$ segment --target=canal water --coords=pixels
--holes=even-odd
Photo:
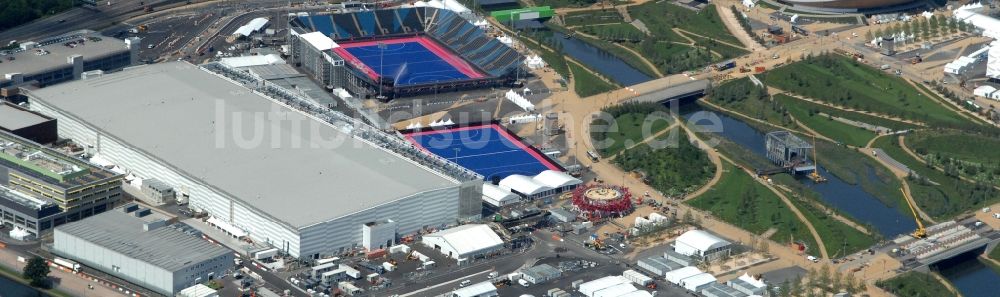
[[[887,238],[891,239],[897,235],[910,232],[916,228],[914,221],[895,208],[889,207],[873,196],[862,190],[861,185],[852,185],[827,172],[828,183],[816,184],[807,179],[798,179],[806,186],[817,192],[826,203],[862,222],[872,225]],[[970,253],[939,264],[935,268],[947,279],[966,297],[1000,297],[1000,273],[979,260],[976,253]],[[736,118],[720,113],[706,110],[694,104],[690,104],[682,108],[682,116],[686,119],[698,111],[713,112],[719,119],[723,129],[717,135],[729,140],[760,156],[765,156],[764,133]],[[867,172],[868,178],[874,178],[873,172]]]
[[[10,279],[5,276],[0,276],[0,297],[34,297],[49,296],[28,286],[22,284]]]
[[[563,33],[557,32],[553,32],[553,40],[562,44],[563,52],[567,55],[596,71],[602,75],[624,86],[628,86],[637,84],[652,80],[653,78],[632,67],[620,59],[602,50],[576,38],[567,38]]]
[[[863,190],[860,184],[856,185],[850,184],[828,172],[822,175],[828,178],[828,182],[817,184],[806,178],[798,177],[802,185],[818,193],[825,203],[862,223],[871,225],[886,238],[890,239],[916,229],[915,221],[905,213],[883,203],[877,198]],[[713,112],[719,117],[722,130],[716,134],[737,144],[759,156],[766,157],[764,133],[738,119],[721,113]],[[683,117],[688,118],[691,114],[701,111],[707,111],[696,105],[684,106]],[[860,178],[877,179],[872,168],[866,172],[862,172]],[[821,173],[825,170],[820,163]]]
[[[937,264],[933,268],[937,270],[940,274],[950,281],[957,290],[961,292],[964,297],[993,297],[1000,296],[1000,272],[990,267],[977,257],[981,251],[977,251],[964,254]]]
[[[829,179],[826,183],[816,184],[807,179],[800,179],[803,185],[817,192],[827,204],[851,216],[857,220],[871,225],[886,238],[890,239],[916,229],[915,224],[911,217],[893,207],[886,205],[870,194],[864,191],[860,185],[850,185],[832,174],[828,173],[823,175]],[[1000,273],[977,259],[976,254],[969,254],[964,257],[958,257],[937,265],[935,269],[948,280],[966,297],[1000,297]],[[566,54],[611,79],[624,85],[632,85],[648,81],[653,79],[606,52],[574,38],[567,39],[560,32],[553,32],[557,40],[561,43]],[[765,156],[764,133],[738,119],[721,113],[713,112],[719,118],[722,128],[718,135],[733,142],[758,155]],[[685,119],[696,112],[707,111],[695,104],[684,103],[681,113]],[[872,168],[861,177],[875,179]],[[5,288],[0,283],[0,289]]]

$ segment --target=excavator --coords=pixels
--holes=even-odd
[[[916,211],[916,209],[912,202],[910,198],[905,198],[908,196],[904,188],[900,190],[903,192],[904,197],[913,215],[915,220],[918,227],[911,235],[915,238],[921,239],[927,237],[926,230]]]

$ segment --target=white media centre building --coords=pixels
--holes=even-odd
[[[140,178],[155,178],[174,187],[179,202],[189,202],[191,208],[207,212],[218,225],[255,241],[267,243],[294,257],[317,258],[362,248],[363,228],[367,223],[391,220],[398,236],[416,233],[425,228],[441,228],[468,219],[477,219],[481,212],[481,181],[473,179],[460,180],[357,135],[357,128],[349,123],[338,126],[289,107],[246,87],[253,84],[230,79],[186,62],[172,62],[136,67],[98,78],[82,80],[27,92],[30,108],[55,118],[60,122],[60,136],[83,144],[89,154],[108,160]]]

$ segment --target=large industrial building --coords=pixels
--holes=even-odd
[[[427,93],[486,88],[509,85],[516,81],[523,57],[504,43],[490,36],[467,19],[469,10],[456,1],[448,0],[452,5],[437,7],[414,7],[360,11],[331,14],[301,14],[290,21],[291,62],[300,65],[322,82],[332,87],[342,87],[355,94],[366,97],[378,97],[386,99]]]
[[[44,86],[81,78],[85,72],[97,71],[101,72],[114,71],[138,62],[138,55],[140,47],[139,39],[133,38],[124,41],[84,30],[74,32],[35,42],[22,42],[18,48],[4,52],[0,59],[0,88],[7,88],[25,84]]]
[[[333,112],[321,116],[338,116],[346,120],[337,121],[291,108],[276,98],[292,98],[303,104],[310,101],[255,80],[244,72],[231,70],[228,77],[185,62],[171,62],[131,68],[117,73],[26,92],[30,108],[59,120],[62,137],[73,139],[88,148],[87,153],[111,162],[139,178],[155,178],[174,187],[179,202],[188,202],[191,208],[209,213],[216,224],[255,241],[269,244],[292,256],[316,258],[326,255],[336,255],[361,246],[363,226],[370,222],[393,221],[396,235],[412,234],[427,228],[440,228],[462,220],[478,218],[481,212],[481,177],[456,175],[464,169],[439,158],[420,153],[401,139]]]
[[[186,288],[222,276],[233,266],[234,256],[230,250],[189,233],[183,228],[176,228],[170,224],[170,218],[134,204],[126,205],[81,221],[57,227],[54,232],[53,252],[57,254],[167,296],[173,296]]]
[[[35,236],[56,226],[79,220],[110,209],[121,197],[122,175],[117,174],[17,136],[0,131],[0,202],[1,222],[8,227],[22,229]]]
[[[55,119],[48,117],[7,102],[0,102],[0,131],[4,131],[41,144],[49,144],[57,141],[57,123]]]
[[[877,11],[900,10],[926,5],[923,0],[776,0],[778,2],[792,6],[799,9],[832,12],[854,12]]]

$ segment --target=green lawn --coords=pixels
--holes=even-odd
[[[828,116],[821,115],[812,110],[809,110],[798,105],[787,105],[783,105],[789,113],[796,119],[806,126],[827,137],[846,144],[858,147],[862,147],[866,145],[868,141],[877,136],[874,132],[837,121]],[[775,95],[776,100],[780,102],[787,102],[787,100],[797,100],[782,94]],[[784,97],[780,99],[777,97]]]
[[[772,227],[778,231],[769,238],[781,243],[789,244],[791,240],[805,242],[807,246],[815,248],[817,245],[805,224],[797,218],[781,199],[768,189],[754,180],[751,176],[736,167],[732,163],[725,162],[723,175],[720,181],[707,192],[699,197],[686,202],[692,206],[709,212],[715,217],[756,234],[762,234]]]
[[[944,169],[946,175],[954,176],[959,175],[981,182],[995,185],[1000,184],[1000,150],[1000,140],[995,136],[955,131],[939,131],[923,130],[910,134],[907,138],[907,144],[913,151],[922,156],[927,161],[936,166]]]
[[[942,154],[965,161],[981,163],[995,163],[1000,161],[1000,138],[978,134],[955,132],[919,131],[908,136],[906,140],[908,147],[921,154],[932,153]]]
[[[814,203],[823,203],[818,193],[804,186],[788,174],[773,175],[774,182],[790,187],[797,196],[788,193],[792,202],[812,224],[823,240],[828,254],[833,258],[841,257],[871,247],[876,241],[875,236],[866,234],[830,217]],[[841,213],[843,217],[850,217],[849,215]],[[826,208],[837,211],[831,207],[827,206]]]
[[[794,123],[791,120],[784,112],[784,107],[775,101],[772,101],[764,88],[754,85],[749,78],[740,78],[742,79],[732,80],[710,90],[709,95],[711,102],[730,110],[737,111],[746,116],[765,121],[779,126],[794,127]]]
[[[614,9],[605,9],[607,10],[587,11],[568,12],[564,18],[564,25],[569,26],[594,25],[599,24],[611,24],[622,23],[624,20],[620,13]]]
[[[575,28],[581,32],[595,36],[603,40],[620,42],[624,41],[637,42],[643,40],[646,36],[644,33],[631,24],[623,23],[614,23],[612,24],[588,25]]]
[[[904,80],[837,54],[823,54],[768,71],[765,81],[768,85],[816,99],[847,107],[891,115],[927,123],[936,126],[960,127],[972,124],[966,119],[941,105],[933,99],[925,96]]]
[[[547,32],[530,32],[523,35],[522,42],[525,45],[540,56],[547,64],[550,67],[564,78],[569,79],[570,75],[569,67],[564,55],[556,51],[558,47],[558,41],[554,40],[552,34],[544,34]]]
[[[735,47],[725,44],[719,42],[713,39],[708,39],[696,36],[692,36],[696,43],[696,45],[708,48],[714,52],[718,53],[723,57],[719,58],[715,58],[714,61],[719,61],[733,58],[741,56],[750,52],[742,48]]]
[[[658,191],[668,196],[677,195],[694,190],[699,186],[704,184],[713,175],[715,168],[703,150],[692,145],[687,138],[685,133],[676,133],[675,141],[668,142],[669,147],[657,148],[646,145],[641,145],[625,150],[613,160],[614,164],[626,172],[637,171],[645,173],[645,182]]]
[[[919,272],[908,272],[894,278],[884,281],[877,281],[875,285],[899,297],[917,297],[932,296],[939,297],[958,296],[947,289],[948,288],[936,278],[925,273]]]
[[[602,156],[609,157],[617,154],[627,147],[630,147],[660,132],[670,125],[669,118],[663,117],[654,117],[648,116],[650,112],[630,112],[626,113],[613,115],[615,121],[614,125],[616,128],[609,127],[609,124],[602,120],[595,121],[595,123],[592,127],[592,131],[602,131],[600,132],[592,132],[595,143]]]
[[[616,85],[609,83],[575,63],[569,63],[568,67],[572,73],[574,84],[574,91],[582,98],[602,93],[616,89]]]
[[[917,128],[917,126],[906,123],[856,112],[846,111],[807,101],[793,98],[783,94],[779,94],[774,97],[788,109],[798,109],[810,111],[814,113],[822,113],[834,116],[857,121],[888,128],[895,130],[900,130]]]
[[[550,6],[554,9],[564,7],[584,7],[589,6],[600,1],[596,0],[535,0],[534,2],[538,7],[545,6]]]
[[[926,166],[906,153],[900,148],[896,137],[882,137],[875,141],[874,146],[882,149],[894,159],[905,165],[920,175],[920,179],[912,178],[908,181],[913,197],[924,212],[937,219],[949,219],[959,214],[985,206],[1000,200],[1000,193],[991,186],[971,184],[954,177],[948,176],[941,172]]]
[[[631,16],[642,21],[656,37],[667,40],[687,42],[676,35],[671,29],[675,27],[711,38],[725,41],[735,44],[740,44],[739,40],[730,33],[720,18],[713,4],[706,7],[697,13],[685,8],[680,7],[667,1],[651,1],[641,5],[628,7]]]

